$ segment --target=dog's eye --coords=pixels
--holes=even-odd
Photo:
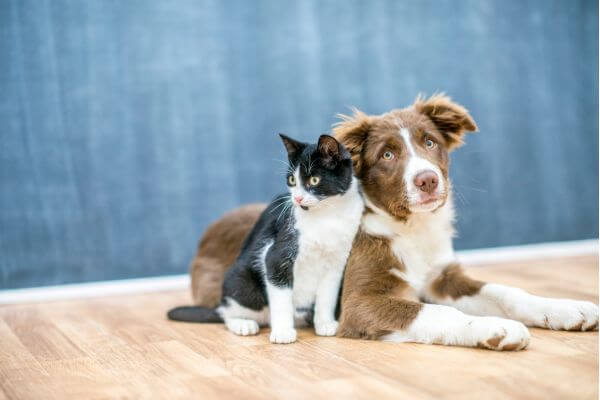
[[[391,151],[387,151],[383,153],[382,158],[385,160],[389,161],[393,159],[394,159],[394,155]]]
[[[320,177],[315,176],[311,176],[309,180],[310,185],[312,186],[316,186],[320,181]]]
[[[435,147],[436,145],[436,143],[432,140],[428,138],[425,140],[425,144],[428,149],[431,149]]]
[[[289,175],[291,176],[288,176],[288,185],[291,186],[295,186],[296,182],[296,180],[294,176],[293,175]]]

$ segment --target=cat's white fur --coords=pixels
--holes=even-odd
[[[332,196],[320,201],[305,191],[301,193],[310,209],[304,211],[298,203],[294,207],[295,228],[298,232],[298,250],[293,269],[293,288],[283,288],[272,285],[267,280],[266,289],[269,301],[269,306],[258,312],[241,306],[230,298],[226,307],[221,306],[218,310],[229,330],[239,335],[250,335],[258,333],[259,326],[270,321],[271,329],[270,342],[275,343],[290,343],[295,341],[297,335],[295,327],[303,323],[303,313],[297,311],[314,308],[314,324],[317,335],[332,336],[336,334],[338,323],[335,319],[335,309],[346,262],[359,227],[364,207],[357,179],[353,177],[350,188],[342,195]],[[266,268],[265,259],[273,242],[271,241],[262,248],[257,267],[265,273]],[[292,196],[299,194],[298,185],[290,190]],[[298,171],[295,174],[299,182]]]
[[[259,327],[269,323],[269,310],[266,306],[263,310],[257,311],[243,306],[230,297],[226,297],[225,300],[226,305],[218,306],[217,311],[224,321],[227,328],[235,334],[244,336],[257,334],[259,331]],[[264,266],[266,255],[273,243],[272,239],[262,248],[258,259],[258,268],[264,270]]]
[[[277,343],[288,343],[295,340],[296,332],[289,329],[289,314],[290,304],[295,309],[304,309],[314,307],[314,320],[315,330],[318,335],[329,336],[335,335],[337,328],[337,322],[334,315],[339,290],[346,262],[351,249],[353,240],[359,226],[364,205],[358,189],[358,182],[354,177],[350,188],[342,195],[329,197],[317,203],[311,201],[309,210],[304,210],[298,206],[294,207],[295,228],[299,232],[298,243],[298,251],[293,268],[294,281],[292,289],[275,289],[268,285],[267,290],[271,312],[271,341]],[[288,307],[274,307],[276,303],[287,301]],[[302,193],[305,199],[310,199],[308,193]],[[292,196],[299,192],[292,190]],[[285,298],[282,292],[288,292]]]

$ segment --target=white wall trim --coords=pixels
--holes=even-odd
[[[189,274],[145,278],[95,282],[8,290],[0,291],[0,304],[34,303],[41,302],[134,294],[175,290],[184,290],[189,288]],[[598,239],[562,242],[553,242],[537,244],[458,251],[457,256],[461,263],[471,266],[545,258],[554,258],[585,255],[598,254]]]
[[[0,291],[0,304],[33,303],[51,301],[123,295],[175,290],[180,290],[189,287],[189,276],[187,275],[175,275],[146,278],[106,281],[60,285],[7,290]]]
[[[599,248],[599,244],[598,239],[591,239],[587,240],[558,242],[550,242],[535,244],[478,249],[457,251],[457,255],[460,262],[466,265],[473,266],[478,265],[517,261],[524,261],[543,258],[554,258],[578,256],[583,255],[598,254]]]

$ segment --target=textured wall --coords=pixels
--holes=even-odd
[[[0,288],[7,288],[179,273],[185,272],[202,229],[225,210],[245,202],[267,200],[284,186],[279,161],[285,156],[276,131],[311,141],[335,122],[334,115],[353,105],[373,114],[409,104],[418,92],[445,91],[470,109],[480,128],[453,157],[453,174],[459,211],[459,249],[598,237],[598,10],[596,1],[480,1],[243,1],[218,0],[210,1],[4,0],[0,2]]]

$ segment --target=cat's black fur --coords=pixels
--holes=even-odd
[[[266,277],[274,286],[291,288],[293,284],[293,268],[298,248],[298,233],[294,227],[295,219],[289,193],[277,195],[264,211],[244,242],[241,252],[233,266],[227,272],[224,280],[222,305],[227,306],[227,298],[232,298],[239,304],[252,310],[260,310],[269,304],[262,271],[259,267],[261,252],[267,242],[273,242],[265,258]],[[317,144],[309,144],[296,141],[286,136],[280,135],[288,152],[289,167],[286,179],[289,186],[289,179],[298,165],[301,182],[305,190],[320,199],[345,193],[349,188],[353,179],[351,158],[346,149],[331,136],[322,135]],[[182,306],[168,311],[168,317],[173,320],[193,322],[220,322],[224,320],[216,309],[197,306]],[[307,179],[317,174],[321,179],[318,185],[312,187],[307,184]],[[305,310],[307,322],[312,323],[312,310]],[[310,212],[310,207],[302,207],[305,212]],[[339,312],[339,297],[336,317]]]

